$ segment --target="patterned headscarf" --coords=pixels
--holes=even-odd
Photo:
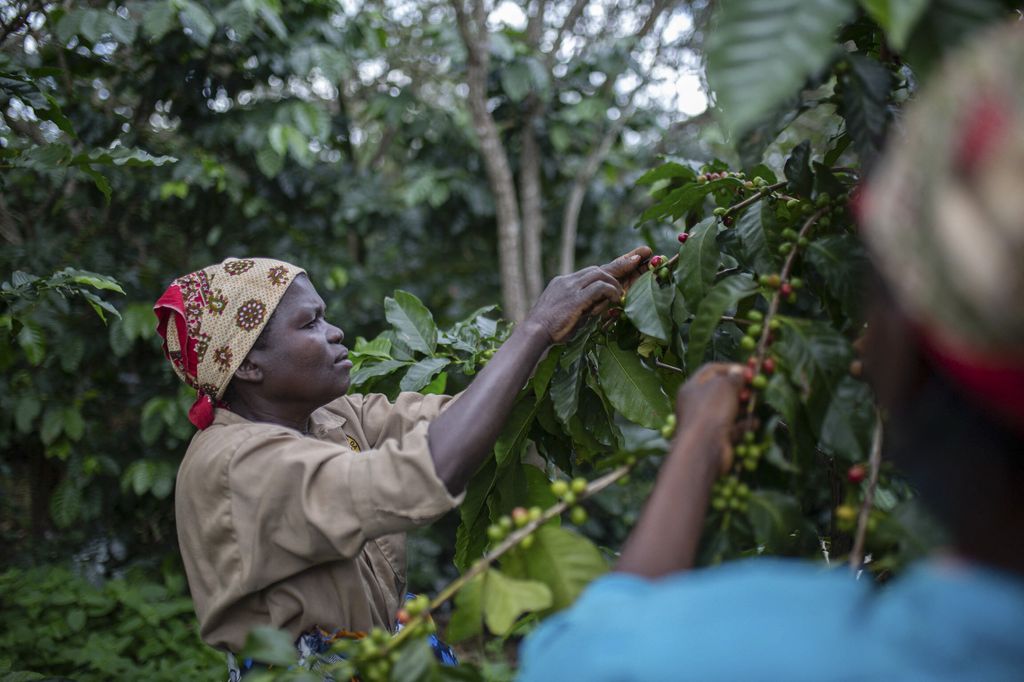
[[[891,144],[875,177],[868,185],[862,204],[865,236],[877,266],[903,308],[919,328],[922,345],[938,366],[980,401],[1008,417],[1012,425],[1024,425],[1024,75],[1024,27],[1016,22],[985,35],[948,61],[917,100],[908,107],[904,130]]]
[[[199,393],[189,413],[189,420],[202,430],[212,422],[215,405],[220,401],[235,372],[258,338],[291,282],[304,270],[288,263],[266,258],[228,259],[219,264],[212,265],[174,280],[153,307],[159,321],[157,331],[164,340],[163,349],[175,372],[183,381]]]

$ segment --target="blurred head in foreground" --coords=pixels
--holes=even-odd
[[[881,281],[869,313],[867,367],[882,404],[892,417],[887,448],[918,486],[925,501],[951,531],[959,550],[972,557],[1024,571],[1024,549],[1011,537],[1024,518],[1024,332],[1024,77],[1024,26],[1015,23],[996,30],[950,60],[908,110],[904,123],[865,190],[862,213],[863,231]]]

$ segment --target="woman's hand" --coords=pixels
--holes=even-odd
[[[675,442],[685,438],[706,445],[696,450],[708,456],[717,457],[719,465],[717,469],[722,475],[731,468],[733,455],[732,444],[735,424],[739,410],[739,394],[744,384],[742,366],[737,364],[713,363],[704,366],[678,390],[676,406],[677,426]]]
[[[603,266],[590,266],[574,273],[557,277],[550,282],[529,314],[527,319],[546,331],[552,343],[559,343],[566,340],[588,314],[598,312],[610,305],[618,302],[639,274],[639,266],[652,254],[648,246],[641,246]]]
[[[679,391],[677,403],[677,431],[652,493],[636,526],[625,543],[616,570],[656,578],[693,567],[714,480],[730,468],[732,461],[732,433],[739,410],[739,393],[743,385],[743,371],[740,365],[716,363],[702,367]]]

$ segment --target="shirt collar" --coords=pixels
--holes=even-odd
[[[330,433],[341,430],[346,422],[345,417],[322,407],[313,412],[309,418],[308,433],[317,438],[321,438]]]
[[[345,417],[324,408],[319,408],[311,414],[309,419],[307,435],[319,438],[334,431],[341,429],[347,421]],[[216,408],[213,424],[225,425],[254,423],[228,409]]]

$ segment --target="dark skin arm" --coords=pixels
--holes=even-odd
[[[617,571],[653,578],[688,569],[693,566],[713,482],[732,466],[732,434],[738,411],[738,395],[743,385],[742,366],[727,364],[712,364],[704,367],[681,387],[676,404],[678,428],[667,458],[661,469],[654,489],[636,526],[628,538],[616,567]]]
[[[508,417],[516,397],[546,350],[553,344],[565,341],[586,317],[619,300],[628,286],[637,275],[643,261],[650,256],[651,250],[644,245],[602,267],[593,266],[552,280],[528,315],[454,404],[431,423],[428,432],[428,442],[437,474],[451,494],[458,494],[490,453]]]

